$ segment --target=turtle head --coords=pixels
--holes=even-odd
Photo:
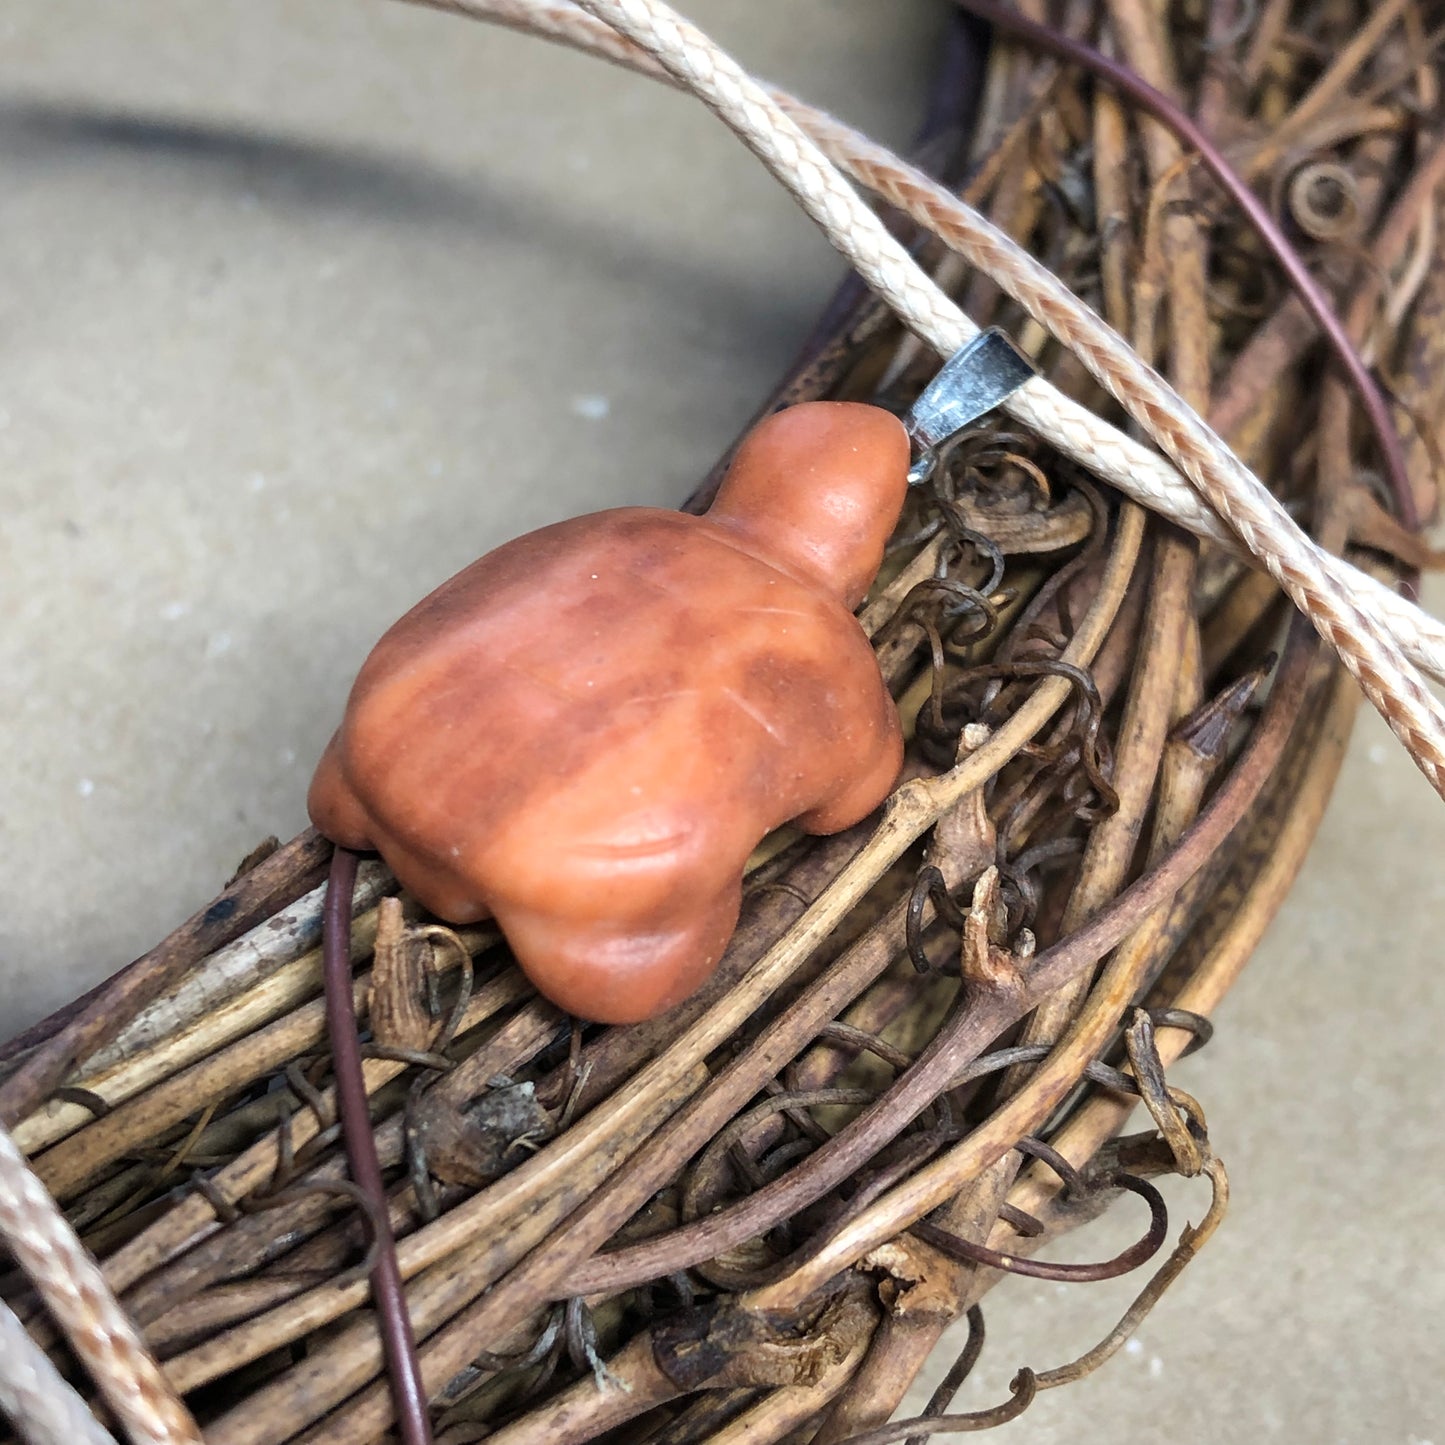
[[[851,610],[859,605],[875,577],[906,496],[910,446],[902,423],[890,413],[871,405],[847,402],[809,402],[777,412],[756,426],[741,443],[707,516],[745,535],[751,547],[810,580]]]

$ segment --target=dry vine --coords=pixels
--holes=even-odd
[[[1228,1187],[1199,1103],[1168,1085],[1167,1065],[1195,1045],[1293,878],[1328,799],[1359,697],[1267,575],[1147,514],[1036,438],[995,422],[963,436],[902,520],[888,565],[862,615],[909,731],[909,767],[879,819],[833,840],[774,836],[754,858],[741,925],[715,979],[680,1009],[647,1025],[609,1029],[577,1024],[531,994],[494,930],[455,933],[419,916],[377,865],[367,865],[353,899],[351,1001],[370,1029],[358,1073],[368,1098],[388,1217],[351,1181],[322,995],[321,877],[330,849],[310,834],[267,854],[153,953],[0,1054],[0,1118],[65,1211],[211,1445],[357,1445],[386,1438],[394,1412],[368,1276],[390,1233],[437,1441],[783,1442],[866,1445],[1000,1424],[1112,1355],[1220,1221]],[[1432,254],[1443,140],[1423,6],[1332,1],[1177,7],[1169,30],[1142,0],[1060,0],[1049,23],[1110,52],[1220,139],[1341,314],[1345,341],[1387,378],[1410,495],[1393,517],[1353,464],[1366,444],[1350,391],[1322,366],[1313,317],[1282,285],[1265,246],[1176,139],[1078,68],[958,20],[919,147],[919,163],[1046,263],[1228,440],[1325,550],[1390,576],[1431,560],[1405,521],[1434,514],[1434,428],[1445,408],[1445,259]],[[1079,1281],[1146,1269],[1136,1304],[1079,1361],[1020,1369],[1008,1399],[969,1415],[949,1411],[982,1346],[981,1297],[1010,1272]],[[766,408],[826,395],[907,407],[935,364],[879,303],[848,282]],[[1107,415],[1113,405],[1084,366],[985,274],[895,216],[911,251],[976,321],[1007,326],[1063,395]],[[1148,1232],[1113,1261],[1064,1264],[1038,1253],[1127,1193],[1148,1205]],[[919,1421],[886,1423],[948,1325],[967,1316],[970,1342]],[[1205,1177],[1212,1205],[1174,1244],[1153,1176]],[[0,1299],[65,1372],[73,1362],[24,1276],[11,1275]],[[1120,1136],[1140,1101],[1152,1128]]]

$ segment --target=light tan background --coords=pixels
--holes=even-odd
[[[538,43],[427,13],[373,3],[13,0],[0,16],[0,732],[0,1035],[7,1035],[130,959],[211,894],[261,835],[298,830],[309,770],[367,645],[411,601],[504,536],[614,501],[675,502],[730,439],[805,330],[841,267],[797,211],[715,122],[678,96]],[[1220,1037],[1180,1078],[1203,1097],[1236,1187],[1231,1220],[1128,1351],[1086,1384],[1045,1397],[1007,1436],[1041,1442],[1256,1441],[1445,1445],[1441,1031],[1445,813],[1374,718],[1366,718],[1307,873],[1221,1019]],[[906,139],[942,20],[938,0],[688,0],[687,8],[757,68],[895,143]],[[998,1292],[984,1365],[959,1405],[992,1404],[1019,1363],[1048,1367],[1084,1349],[1113,1321],[1131,1286],[1039,1287],[1019,1280]],[[1134,1215],[1068,1246],[1069,1257],[1097,1257],[1134,1228]],[[1174,1232],[1205,1200],[1177,1189]]]

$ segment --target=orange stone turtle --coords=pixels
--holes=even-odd
[[[564,1009],[590,1020],[619,1023],[648,1019],[685,999],[715,968],[738,918],[744,862],[765,833],[789,821],[820,835],[851,827],[879,805],[899,772],[903,750],[896,711],[853,611],[873,580],[905,495],[909,450],[903,424],[883,410],[855,403],[804,403],[765,419],[743,442],[710,510],[701,518],[654,508],[623,508],[561,522],[502,545],[441,586],[388,631],[366,661],[309,790],[309,812],[322,833],[350,849],[378,850],[405,887],[436,915],[459,924],[494,916],[534,986]]]

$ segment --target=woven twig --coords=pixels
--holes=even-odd
[[[393,899],[352,919],[352,1003],[376,1033],[360,1071],[437,1438],[592,1440],[610,1427],[655,1442],[805,1439],[827,1445],[939,1428],[977,1429],[1104,1362],[1200,1246],[1225,1206],[1225,1180],[1197,1104],[1166,1082],[1246,960],[1315,829],[1335,776],[1358,695],[1298,622],[1280,634],[1281,592],[1239,564],[1231,533],[1176,472],[1096,414],[1110,405],[1099,380],[1231,487],[1229,455],[1201,432],[1197,412],[1309,523],[1324,589],[1370,575],[1337,557],[1353,536],[1412,561],[1421,555],[1357,483],[1349,392],[1302,383],[1313,365],[1309,317],[1296,302],[1248,290],[1265,265],[1249,232],[1228,228],[1191,185],[1168,138],[1136,125],[1127,103],[1024,51],[995,51],[977,115],[979,145],[961,147],[957,106],[929,142],[950,190],[784,97],[803,128],[869,186],[925,223],[901,233],[915,294],[955,297],[941,313],[1003,323],[1034,353],[1064,409],[1085,415],[1104,452],[1072,444],[1057,450],[1003,427],[965,437],[902,521],[892,559],[862,615],[911,738],[907,776],[877,822],[836,840],[771,839],[752,861],[741,927],[715,978],[693,1001],[653,1024],[580,1030],[531,995],[494,931],[453,936]],[[393,1412],[365,1276],[385,1232],[380,1214],[349,1182],[323,1023],[313,884],[325,850],[304,837],[263,862],[218,902],[71,1015],[22,1039],[0,1089],[37,1174],[60,1197],[212,1445],[383,1439]],[[1138,72],[1217,122],[1234,105],[1240,171],[1267,189],[1286,159],[1275,129],[1349,176],[1356,250],[1306,256],[1342,309],[1347,343],[1375,351],[1427,429],[1444,399],[1438,369],[1445,266],[1427,259],[1437,161],[1394,89],[1411,92],[1409,34],[1372,22],[1369,44],[1311,43],[1339,51],[1322,75],[1281,62],[1258,103],[1283,121],[1266,132],[1217,68],[1181,77],[1177,56],[1141,5],[1111,0],[1108,39]],[[1007,1401],[971,1416],[948,1415],[977,1349],[967,1352],[930,1406],[929,1420],[882,1425],[948,1325],[975,1308],[1002,1271],[1093,1279],[1140,1265],[1170,1232],[1147,1180],[1160,1171],[1207,1175],[1215,1202],[1199,1231],[1186,1231],[1133,1306],[1078,1362],[1021,1372]],[[769,406],[816,395],[871,399],[901,409],[932,368],[883,305],[847,287]],[[1123,1197],[1143,1195],[1149,1229],[1117,1260],[1036,1264],[1041,1246]],[[639,52],[571,7],[446,0],[441,8],[551,27],[637,64]],[[1128,495],[1138,463],[1169,500],[1193,508],[1200,547],[1080,475],[1070,448]],[[20,1281],[5,1286],[41,1345],[60,1343]],[[1410,485],[1430,510],[1429,446],[1406,447]],[[1228,34],[1226,14],[1207,40],[1258,67],[1250,40]],[[1153,1127],[1146,1137],[1116,1138],[1141,1094]],[[1379,583],[1352,583],[1373,615],[1388,594]]]

